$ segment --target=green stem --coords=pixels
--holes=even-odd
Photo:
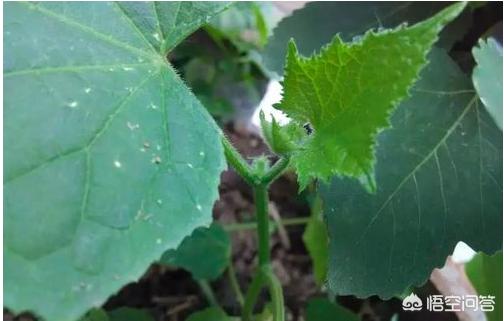
[[[256,273],[247,291],[245,299],[244,306],[242,311],[242,315],[243,321],[252,321],[253,315],[253,310],[255,306],[258,297],[264,284],[265,280],[264,275],[260,268]]]
[[[254,195],[256,210],[257,227],[258,237],[258,250],[259,262],[260,266],[269,264],[270,260],[269,230],[268,202],[268,196],[267,187],[264,185],[257,185],[253,187],[254,191]]]
[[[269,170],[269,171],[262,176],[261,179],[262,184],[267,185],[271,184],[272,182],[278,178],[289,165],[291,159],[287,158],[280,158]]]
[[[272,301],[273,311],[273,321],[284,321],[285,312],[284,307],[284,301],[282,287],[278,279],[273,272],[270,265],[264,265],[259,268],[247,292],[242,315],[243,321],[252,321],[254,308],[260,293],[263,287],[267,286]]]
[[[258,178],[253,171],[250,166],[233,146],[225,136],[222,137],[222,142],[224,149],[225,156],[227,160],[230,164],[243,179],[250,185],[255,185],[260,182]]]
[[[282,288],[280,283],[272,271],[270,264],[269,224],[268,209],[268,187],[274,180],[278,178],[289,165],[289,158],[282,158],[278,161],[266,172],[262,172],[262,168],[252,168],[243,158],[227,139],[224,136],[222,140],[226,158],[230,164],[248,184],[252,186],[254,193],[256,212],[258,239],[258,247],[259,267],[247,292],[243,308],[243,321],[252,321],[253,310],[261,290],[267,284],[273,304],[273,321],[284,321],[284,306]]]
[[[205,297],[209,303],[210,305],[214,306],[219,307],[219,305],[217,301],[214,293],[208,281],[204,280],[197,280],[198,283]]]
[[[244,297],[238,282],[232,261],[230,260],[228,267],[228,277],[232,288],[236,295],[238,301],[241,307],[243,307],[244,303]]]
[[[273,321],[283,321],[285,315],[284,300],[282,287],[280,282],[271,269],[268,269],[265,276],[271,298],[273,305]]]
[[[248,222],[246,223],[239,223],[223,224],[222,226],[226,231],[230,232],[234,232],[248,230],[252,230],[257,228],[257,222]],[[307,224],[310,220],[310,216],[306,217],[299,217],[282,219],[280,222],[276,222],[272,221],[270,223],[276,226],[291,226]]]

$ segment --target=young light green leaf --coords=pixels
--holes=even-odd
[[[392,28],[402,23],[414,24],[428,18],[450,4],[442,1],[422,2],[400,2],[386,1],[361,3],[350,1],[314,1],[306,4],[303,8],[296,10],[289,16],[283,19],[274,30],[262,54],[263,61],[267,68],[280,76],[283,75],[287,45],[291,38],[295,39],[301,55],[308,56],[332,40],[337,32],[343,41],[349,42],[357,35],[363,34],[371,28]],[[460,16],[440,33],[440,40],[436,43],[444,48],[450,48],[456,40],[462,38],[467,30],[472,24],[472,11],[465,10]]]
[[[489,321],[498,321],[502,320],[503,302],[503,258],[502,251],[490,256],[483,253],[479,253],[469,262],[465,266],[465,270],[468,277],[479,295],[486,296],[493,296],[495,304],[493,305],[494,309],[493,311],[487,311],[486,314]]]
[[[310,58],[303,58],[298,55],[294,42],[290,42],[284,84],[284,97],[281,103],[275,106],[299,123],[309,122],[314,131],[301,150],[293,155],[293,162],[296,167],[301,188],[305,187],[311,178],[319,178],[326,181],[335,174],[357,178],[372,192],[376,189],[373,170],[374,164],[374,149],[376,136],[380,130],[389,127],[389,116],[402,99],[408,96],[408,90],[417,78],[417,74],[427,62],[426,56],[442,27],[456,17],[464,7],[465,3],[457,3],[445,9],[433,17],[410,27],[402,25],[395,29],[378,32],[368,32],[359,40],[350,44],[344,43],[337,35],[333,40],[321,53]]]
[[[100,305],[123,285],[139,278],[151,262],[158,259],[165,250],[176,246],[197,227],[211,223],[211,207],[217,197],[219,176],[225,165],[220,141],[221,133],[211,118],[149,39],[154,32],[149,27],[172,31],[158,35],[165,48],[170,48],[197,26],[171,28],[169,6],[179,5],[177,21],[183,23],[190,16],[211,15],[217,10],[211,9],[205,13],[204,4],[160,4],[159,10],[149,11],[153,3],[63,2],[19,2],[5,4],[4,35],[4,120],[4,217],[5,231],[4,254],[4,304],[15,312],[30,310],[47,320],[56,321],[76,320],[89,308]],[[222,5],[209,5],[212,9]]]
[[[478,100],[468,79],[444,52],[435,49],[430,56],[430,62],[412,91],[412,97],[402,103],[391,118],[392,128],[380,134],[378,139],[376,173],[378,190],[375,194],[369,194],[356,181],[346,178],[334,178],[329,186],[320,186],[330,238],[329,287],[334,294],[365,296],[377,295],[387,298],[395,295],[412,285],[417,286],[425,282],[434,268],[442,266],[459,241],[463,241],[475,249],[490,253],[502,248],[502,134]]]
[[[338,321],[356,321],[360,320],[359,316],[351,311],[343,307],[336,303],[331,302],[327,299],[323,298],[314,298],[316,299],[311,299],[308,303],[306,311],[306,321],[327,321],[331,320]]]
[[[455,18],[464,9],[465,3],[457,3],[443,10],[431,18],[410,27],[402,25],[394,29],[377,32],[368,32],[358,40],[351,43],[344,43],[338,36],[316,56],[305,58],[299,56],[294,42],[289,42],[283,100],[275,106],[300,124],[309,122],[314,131],[301,150],[293,155],[293,163],[296,167],[301,188],[305,187],[311,178],[319,178],[325,180],[336,174],[360,179],[371,192],[375,190],[374,172],[374,149],[376,136],[380,130],[389,127],[389,116],[401,100],[407,97],[410,86],[414,83],[421,68],[427,63],[426,56],[443,26]]]
[[[169,250],[162,255],[161,263],[165,264],[179,266],[189,271],[197,279],[213,280],[220,276],[224,271],[230,261],[231,249],[230,239],[226,231],[220,225],[214,224],[208,228],[202,227],[197,229],[189,236],[184,239],[177,249]]]
[[[474,47],[472,51],[477,64],[473,72],[472,80],[481,100],[500,129],[502,129],[503,115],[503,90],[503,75],[502,71],[503,67],[503,59],[502,48],[492,37],[486,40],[479,40],[479,46]]]

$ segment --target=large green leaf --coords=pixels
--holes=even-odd
[[[443,10],[431,18],[410,27],[402,25],[394,29],[377,32],[369,31],[358,40],[351,43],[344,43],[338,35],[317,55],[307,58],[300,57],[293,42],[289,42],[289,49],[284,84],[284,96],[280,104],[275,106],[300,124],[309,122],[314,131],[301,150],[294,153],[292,159],[297,171],[301,187],[305,187],[311,178],[319,178],[326,180],[336,174],[358,178],[371,190],[375,189],[373,169],[374,165],[374,148],[376,136],[379,131],[389,126],[389,115],[401,100],[407,97],[409,88],[415,81],[420,70],[427,63],[426,56],[441,29],[459,14],[464,7],[465,3],[457,3]]]
[[[17,312],[30,310],[50,321],[74,321],[89,308],[100,305],[124,284],[135,280],[168,248],[174,248],[197,227],[211,223],[211,208],[216,197],[219,175],[225,166],[220,143],[220,131],[198,102],[157,49],[169,50],[224,5],[211,3],[158,3],[59,2],[19,3],[5,4],[4,29],[4,211],[4,305]]]
[[[503,67],[503,60],[502,47],[493,38],[489,38],[487,41],[479,40],[479,47],[474,47],[472,51],[477,64],[473,72],[472,78],[475,87],[482,101],[497,124],[502,130],[503,114],[503,75],[502,71]]]
[[[494,296],[494,310],[486,312],[487,317],[489,321],[502,321],[503,305],[503,258],[502,251],[490,256],[483,253],[478,253],[472,260],[465,265],[465,269],[466,273],[478,294],[486,297],[490,296]]]
[[[401,104],[392,117],[392,128],[380,134],[377,146],[376,178],[378,187],[376,194],[370,194],[355,181],[345,178],[335,178],[330,185],[321,188],[330,237],[329,288],[337,294],[352,294],[362,297],[377,294],[383,297],[391,297],[411,285],[419,285],[426,281],[433,268],[442,266],[458,241],[464,241],[472,247],[490,253],[502,248],[502,134],[477,99],[469,80],[443,51],[435,50],[430,57],[431,62],[421,75],[411,98]]]
[[[193,276],[197,279],[213,280],[221,275],[230,262],[231,250],[231,242],[228,234],[220,225],[214,224],[208,228],[202,227],[197,229],[189,236],[184,239],[178,248],[166,251],[161,258],[161,262],[165,264],[178,266],[190,271]]]
[[[283,68],[289,39],[294,38],[299,46],[299,50],[302,55],[309,56],[331,40],[337,32],[344,41],[351,41],[353,37],[364,33],[371,28],[392,28],[404,22],[414,24],[431,16],[449,4],[441,1],[431,2],[361,2],[339,1],[329,1],[327,2],[310,2],[281,21],[274,30],[262,55],[266,67],[279,75],[283,75]],[[467,10],[440,34],[440,44],[447,48],[451,47],[458,38],[462,37],[471,24],[471,13]]]

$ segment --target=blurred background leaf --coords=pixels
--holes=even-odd
[[[495,296],[495,310],[492,312],[486,312],[489,321],[501,321],[503,312],[502,306],[503,300],[503,258],[502,251],[500,251],[495,254],[490,256],[480,252],[469,262],[465,266],[466,273],[478,294],[486,296],[490,295]]]
[[[502,47],[493,37],[486,40],[481,39],[478,45],[473,48],[472,52],[477,64],[473,72],[472,80],[475,87],[481,100],[498,126],[502,130],[503,115],[502,111],[503,105],[503,75],[502,71],[503,67],[503,62]]]

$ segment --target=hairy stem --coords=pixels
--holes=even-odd
[[[284,309],[283,294],[281,285],[271,269],[270,262],[269,225],[268,206],[269,202],[268,191],[268,186],[282,174],[289,166],[289,158],[282,158],[266,171],[262,167],[252,168],[243,158],[227,139],[224,136],[222,140],[226,158],[229,163],[248,184],[253,188],[256,211],[257,228],[258,238],[258,247],[259,267],[247,292],[243,306],[243,321],[251,321],[255,304],[262,288],[266,286],[269,290],[273,305],[273,321],[284,321]]]
[[[224,149],[225,156],[230,165],[234,168],[239,175],[250,185],[255,185],[259,183],[259,179],[254,172],[250,166],[243,158],[239,153],[232,145],[227,138],[223,136],[222,141]]]
[[[280,158],[270,169],[265,175],[260,178],[262,184],[268,185],[270,184],[278,178],[287,168],[289,166],[290,160],[289,158]]]

